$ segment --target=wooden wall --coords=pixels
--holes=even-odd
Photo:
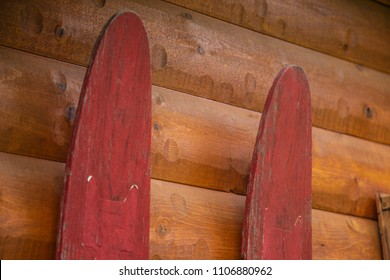
[[[126,10],[135,11],[145,23],[151,50],[153,90],[151,239],[150,257],[154,259],[238,259],[246,188],[252,152],[263,105],[274,77],[285,64],[298,64],[305,70],[311,86],[313,114],[313,258],[318,259],[381,259],[381,254],[375,204],[375,192],[390,192],[390,7],[370,0],[310,1],[243,0],[201,1],[177,0],[161,1],[97,0],[67,1],[29,0],[1,0],[0,8],[0,259],[49,259],[54,257],[59,200],[63,182],[64,164],[81,86],[93,45],[102,27],[112,14]]]

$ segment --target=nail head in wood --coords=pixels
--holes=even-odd
[[[197,51],[198,49],[198,54],[199,52],[202,56],[205,52],[204,49],[200,46],[199,45]]]
[[[373,109],[368,106],[365,106],[364,111],[365,116],[368,118],[372,118],[374,113]]]
[[[61,38],[65,35],[65,31],[63,27],[59,26],[55,29],[55,35],[57,38]]]

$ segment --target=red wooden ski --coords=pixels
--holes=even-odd
[[[243,236],[241,252],[244,259],[311,259],[312,255],[311,218],[311,127],[311,115],[310,92],[307,79],[302,69],[296,66],[289,66],[280,71],[269,92],[260,123],[253,156],[251,173],[247,192],[243,230]]]
[[[84,82],[75,119],[75,129],[70,147],[66,169],[65,181],[57,245],[57,259],[149,259],[150,190],[150,173],[149,162],[151,143],[151,85],[149,47],[146,33],[141,21],[135,14],[127,12],[113,17],[104,29],[96,45]]]

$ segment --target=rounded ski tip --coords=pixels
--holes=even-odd
[[[279,75],[281,76],[287,73],[296,73],[298,75],[303,75],[307,81],[307,76],[304,70],[301,66],[293,64],[286,64],[279,73],[278,77],[274,80],[278,79]]]

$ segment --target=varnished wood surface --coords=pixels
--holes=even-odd
[[[152,181],[150,240],[150,258],[156,259],[240,259],[241,232],[245,200],[244,196],[156,180]],[[63,182],[64,164],[4,153],[0,153],[0,192],[1,196],[0,229],[0,247],[1,259],[33,259],[37,258],[50,259],[54,257],[54,247],[58,215],[59,197]],[[381,257],[379,235],[376,221],[317,210],[313,210],[313,259],[377,259]]]
[[[386,192],[390,181],[390,147],[387,145],[373,145],[374,143],[336,133],[330,134],[323,130],[313,130],[313,203],[315,208],[346,214],[351,214],[376,219],[375,194],[378,191]]]
[[[100,7],[89,1],[58,2],[46,1],[8,1],[0,2],[0,44],[85,66],[88,61],[94,41],[106,20],[118,10],[134,10],[144,22],[150,41],[153,71],[153,84],[185,92],[256,111],[262,111],[265,99],[274,77],[285,64],[296,64],[301,66],[307,73],[312,93],[313,115],[314,126],[349,134],[381,143],[390,144],[390,127],[389,75],[376,71],[276,39],[172,5],[158,1],[141,1],[142,5],[132,1],[110,0]]]
[[[390,9],[372,1],[362,0],[350,1],[346,0],[332,1],[314,0],[294,1],[262,0],[258,1],[248,0],[239,1],[231,0],[214,1],[210,0],[200,0],[196,1],[186,0],[164,0],[189,9],[266,34],[296,44],[378,70],[390,73],[390,26],[389,21]],[[389,4],[389,0],[378,0],[380,2]]]
[[[245,197],[160,181],[152,180],[152,207],[158,206],[152,209],[151,248],[151,257],[158,259],[218,259],[222,258],[233,259],[240,259],[241,230],[245,201]],[[379,235],[377,229],[377,222],[370,220],[313,209],[313,259],[381,259]],[[218,227],[210,226],[217,223]]]
[[[27,54],[0,47],[0,93],[1,97],[0,108],[2,124],[0,126],[0,143],[2,151],[65,162],[73,124],[82,84],[86,68],[64,63],[59,63],[53,60]]]
[[[366,259],[369,254],[371,259],[382,259],[382,256],[380,248],[380,241],[378,229],[378,222],[366,219],[353,218],[349,216],[340,214],[334,214],[324,211],[313,210],[313,218],[312,222],[313,232],[313,259],[334,259],[334,260],[346,258],[358,260],[362,259]]]
[[[50,259],[54,258],[60,200],[60,195],[63,187],[64,171],[64,164],[43,160],[26,157],[22,157],[0,152],[0,259]]]
[[[260,118],[259,113],[154,86],[152,90],[153,105],[152,136],[152,178],[244,194],[248,180],[249,168]],[[5,48],[0,48],[1,68],[4,74],[0,83],[1,111],[5,117],[0,119],[0,151],[65,162],[71,130],[84,72],[84,68],[34,56]],[[313,128],[313,207],[326,210],[365,217],[376,218],[375,191],[389,192],[390,170],[390,150],[389,146],[316,128]]]

